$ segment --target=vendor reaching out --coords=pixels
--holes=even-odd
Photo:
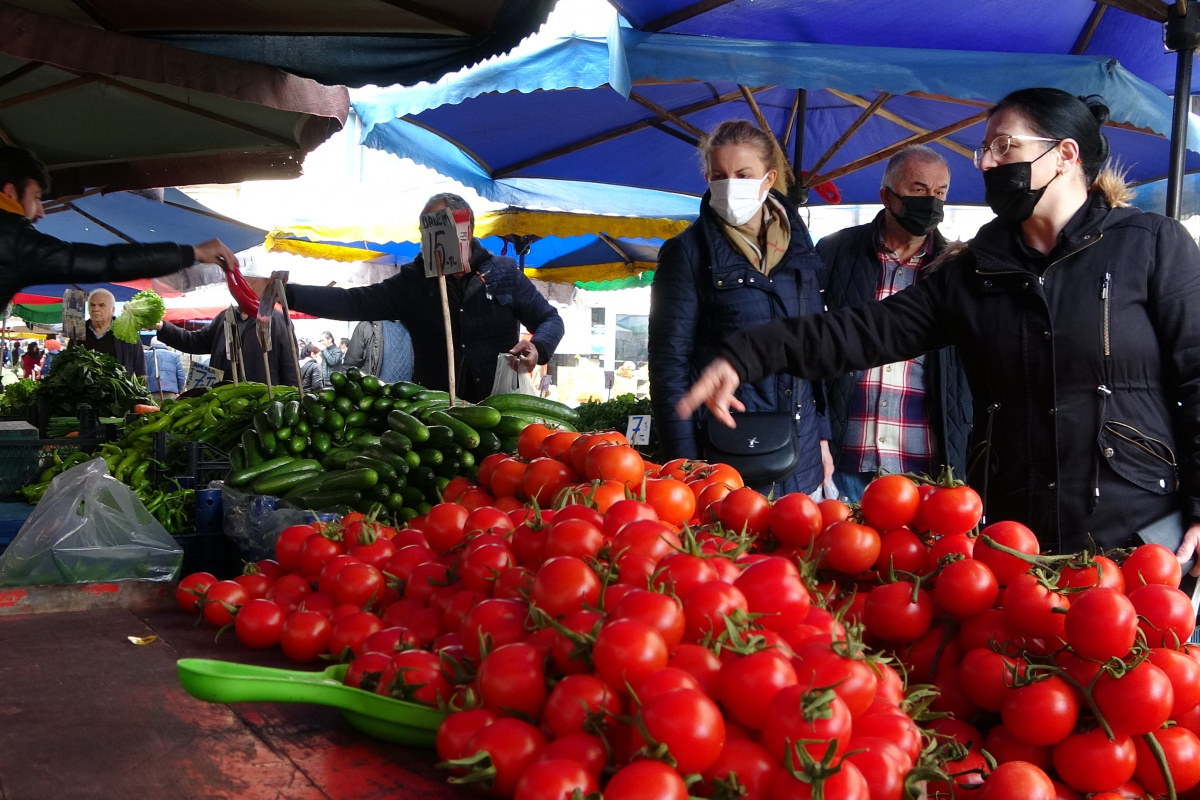
[[[46,283],[91,283],[157,277],[176,272],[197,262],[219,264],[224,270],[237,265],[237,258],[230,249],[216,239],[194,246],[165,243],[100,246],[65,242],[37,231],[33,224],[45,215],[41,200],[50,188],[49,171],[31,151],[11,146],[0,146],[0,307],[6,306],[17,292],[27,286]]]
[[[492,255],[473,237],[474,215],[470,219],[471,242],[470,271],[446,277],[453,337],[457,396],[474,403],[488,397],[494,382],[498,353],[511,353],[523,371],[531,371],[536,364],[546,364],[565,332],[559,313],[541,296],[512,259]],[[443,316],[438,281],[426,277],[421,254],[411,263],[404,266],[398,274],[376,285],[346,289],[288,284],[286,291],[289,308],[331,319],[350,320],[400,320],[411,334],[414,357],[413,380],[430,389],[447,390],[449,386]],[[465,200],[451,193],[431,196],[422,213],[429,214],[446,208],[470,210]],[[519,336],[521,324],[533,334],[532,341],[522,341]]]

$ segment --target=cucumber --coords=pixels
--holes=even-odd
[[[478,457],[484,457],[500,451],[500,438],[491,430],[485,429],[479,431],[480,439],[480,444],[472,450]]]
[[[370,488],[379,482],[379,474],[372,468],[359,468],[330,475],[320,486],[320,492],[330,492],[342,490],[363,491]]]
[[[365,499],[386,503],[389,499],[392,493],[392,487],[387,483],[381,481],[374,486],[367,490],[364,494]]]
[[[387,420],[389,428],[403,434],[415,443],[428,441],[430,436],[429,428],[413,415],[398,409],[393,409],[388,415]]]
[[[321,464],[314,459],[287,459],[286,463],[280,465],[260,475],[259,477],[275,477],[292,472],[319,469],[321,469]]]
[[[410,484],[422,489],[431,488],[435,479],[435,475],[433,471],[429,466],[421,465],[410,471],[408,478]]]
[[[382,433],[379,438],[382,446],[398,454],[402,454],[407,452],[412,449],[413,445],[412,439],[399,431],[393,430],[389,430]]]
[[[424,387],[412,382],[406,381],[401,381],[390,385],[390,394],[392,398],[408,400],[423,391],[425,391]]]
[[[344,416],[350,414],[356,407],[354,402],[348,396],[339,396],[331,408]]]
[[[356,490],[335,490],[327,491],[316,490],[296,495],[288,498],[289,504],[299,508],[307,508],[316,510],[331,508],[338,506],[353,506],[360,502],[362,497],[361,492]]]
[[[429,437],[425,443],[429,447],[441,447],[449,444],[454,441],[454,435],[452,430],[448,427],[440,425],[428,425]]]
[[[449,416],[464,423],[476,430],[488,429],[496,426],[501,420],[501,412],[488,406],[465,405],[448,408],[445,413]]]
[[[406,474],[409,468],[408,462],[404,456],[393,452],[382,446],[366,446],[362,452],[363,456],[378,460],[383,461],[389,464],[396,470],[397,474]]]
[[[252,418],[252,424],[256,433],[264,455],[276,455],[277,449],[277,440],[274,432],[279,426],[272,425],[270,419],[265,411],[257,411]],[[280,404],[280,419],[282,414],[282,404]]]
[[[424,389],[412,397],[418,402],[422,401],[435,399],[449,402],[450,397],[448,391]]]
[[[464,448],[471,449],[478,446],[480,442],[480,437],[478,432],[468,424],[442,411],[434,411],[429,416],[428,421],[434,425],[441,425],[450,429],[455,443]]]
[[[319,401],[322,406],[328,408],[335,402],[338,396],[336,392],[332,389],[323,389],[319,396]]]
[[[284,411],[284,407],[283,403],[277,400],[273,400],[268,403],[265,414],[272,430],[277,430],[283,427]]]
[[[325,406],[319,405],[315,405],[314,407],[305,411],[305,418],[311,426],[315,428],[323,425],[329,410]]]
[[[305,474],[305,478],[287,491],[283,496],[289,498],[313,490],[318,486],[326,479],[327,475],[323,470],[319,472],[301,473]]]
[[[371,412],[377,399],[375,396],[368,394],[359,401],[357,405],[358,410],[365,413]]]
[[[299,401],[295,400],[291,400],[283,406],[283,425],[286,427],[295,427],[300,420],[301,406]]]
[[[425,501],[425,496],[423,491],[415,487],[410,485],[401,490],[406,506],[414,508],[417,504]]]
[[[382,444],[380,436],[366,432],[360,432],[358,436],[355,439],[355,444],[362,447],[381,446]]]
[[[389,397],[381,397],[376,397],[372,409],[377,413],[386,416],[387,413],[390,412],[395,405],[395,401]]]
[[[344,373],[349,381],[354,382],[360,382],[363,377],[363,373],[359,367],[355,366],[351,366],[346,369]]]
[[[444,460],[444,456],[440,449],[432,448],[420,448],[416,451],[421,459],[421,465],[430,467],[442,464]]]
[[[263,453],[256,433],[252,428],[248,428],[241,434],[241,443],[246,456],[246,467],[253,467],[263,463],[266,459]]]
[[[282,474],[270,474],[262,477],[255,481],[253,487],[256,494],[264,495],[281,496],[301,483],[306,481],[318,474],[323,474],[318,464],[315,468],[289,471]]]
[[[309,436],[312,431],[311,427],[307,421],[302,419],[293,426],[293,433],[303,436]]]
[[[379,482],[392,482],[396,480],[398,476],[397,472],[390,463],[380,460],[361,455],[353,458],[346,464],[346,470],[349,471],[361,469],[372,469],[377,473]]]
[[[345,420],[342,414],[334,409],[330,409],[327,414],[323,424],[323,427],[332,434],[339,434],[344,430],[345,424]]]
[[[381,394],[384,384],[379,378],[373,375],[363,375],[360,382],[364,391],[370,395],[377,395]]]
[[[334,372],[329,375],[329,383],[335,391],[343,390],[349,382],[349,381],[346,375],[340,372]]]
[[[561,419],[520,412],[509,412],[505,411],[499,424],[492,429],[502,439],[509,436],[515,437],[526,427],[531,424],[540,423],[557,430],[576,431],[574,425]]]
[[[408,450],[403,455],[410,469],[414,469],[422,464],[420,456],[416,450]]]
[[[361,401],[365,395],[365,393],[360,383],[354,380],[348,380],[345,386],[342,390],[343,394],[351,400],[355,404]]]
[[[361,428],[366,425],[367,420],[367,416],[364,412],[355,410],[345,416],[345,424],[347,428]]]
[[[407,409],[407,412],[422,419],[424,414],[431,410],[444,410],[449,407],[449,400],[435,398],[411,403]]]
[[[560,419],[573,425],[578,423],[579,417],[577,410],[552,400],[531,395],[517,394],[498,394],[491,396],[484,400],[482,404],[499,410],[503,413],[519,413]]]
[[[254,466],[250,466],[243,470],[231,473],[226,481],[230,486],[237,487],[243,486],[282,466],[292,463],[296,460],[289,456],[283,456],[268,460]]]
[[[237,444],[230,449],[229,458],[232,471],[240,471],[246,468],[247,464],[245,449],[241,444]]]
[[[302,453],[309,447],[310,441],[308,437],[299,435],[295,435],[288,441],[287,452],[294,456],[298,456]]]
[[[311,436],[312,447],[318,454],[324,454],[328,452],[332,446],[332,438],[329,432],[324,430],[313,430]]]
[[[462,468],[468,469],[476,465],[476,459],[473,453],[469,451],[466,451],[457,457],[458,466]]]
[[[283,426],[275,431],[276,440],[281,444],[292,437],[293,433],[293,429],[289,426]]]
[[[344,469],[349,460],[360,455],[360,451],[356,448],[348,447],[341,447],[329,450],[321,460],[322,466],[328,470],[340,470]]]

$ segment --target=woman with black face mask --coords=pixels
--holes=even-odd
[[[1056,89],[1038,88],[1013,92],[992,109],[975,164],[983,170],[988,202],[997,215],[967,246],[943,255],[936,271],[912,287],[882,301],[796,319],[783,320],[728,337],[715,361],[678,406],[682,417],[706,403],[715,418],[728,421],[736,386],[779,371],[817,379],[909,358],[955,344],[974,397],[974,422],[968,480],[983,496],[987,521],[1014,520],[1032,528],[1046,551],[1082,551],[1092,540],[1102,549],[1154,540],[1177,550],[1181,561],[1190,559],[1200,538],[1200,310],[1200,252],[1184,228],[1172,219],[1127,207],[1129,194],[1120,176],[1105,168],[1109,144],[1100,130],[1109,113],[1099,97],[1077,98]]]

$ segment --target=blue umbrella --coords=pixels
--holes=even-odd
[[[1170,129],[1171,101],[1166,95],[1105,58],[799,44],[646,33],[619,28],[609,42],[580,38],[564,39],[534,53],[485,65],[460,79],[429,86],[352,96],[355,111],[364,119],[364,143],[425,164],[491,198],[511,202],[513,192],[536,192],[582,208],[609,211],[617,185],[633,192],[664,190],[668,197],[699,196],[705,188],[696,155],[696,138],[726,118],[757,118],[772,129],[790,153],[803,137],[803,169],[811,186],[832,178],[834,191],[825,191],[823,199],[848,203],[875,203],[886,156],[906,143],[925,141],[945,155],[953,172],[950,203],[983,203],[983,182],[971,163],[971,151],[982,140],[985,109],[1010,91],[1030,85],[1054,85],[1076,94],[1102,94],[1109,102],[1116,124],[1107,129],[1114,149],[1136,182],[1166,174],[1170,143],[1160,134]],[[798,114],[802,92],[807,92],[807,114]],[[1189,154],[1189,168],[1200,168],[1200,155]]]

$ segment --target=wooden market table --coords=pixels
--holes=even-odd
[[[173,585],[126,583],[0,590],[0,800],[48,800],[236,798],[240,800],[375,800],[466,800],[483,796],[476,791],[450,786],[435,767],[435,753],[375,741],[351,727],[335,709],[301,704],[245,703],[224,706],[193,699],[179,685],[175,663],[183,657],[213,658],[295,669],[278,650],[256,653],[246,650],[230,631],[217,643],[211,625],[193,626],[193,618],[173,606]],[[128,637],[158,637],[150,644],[136,645]]]

